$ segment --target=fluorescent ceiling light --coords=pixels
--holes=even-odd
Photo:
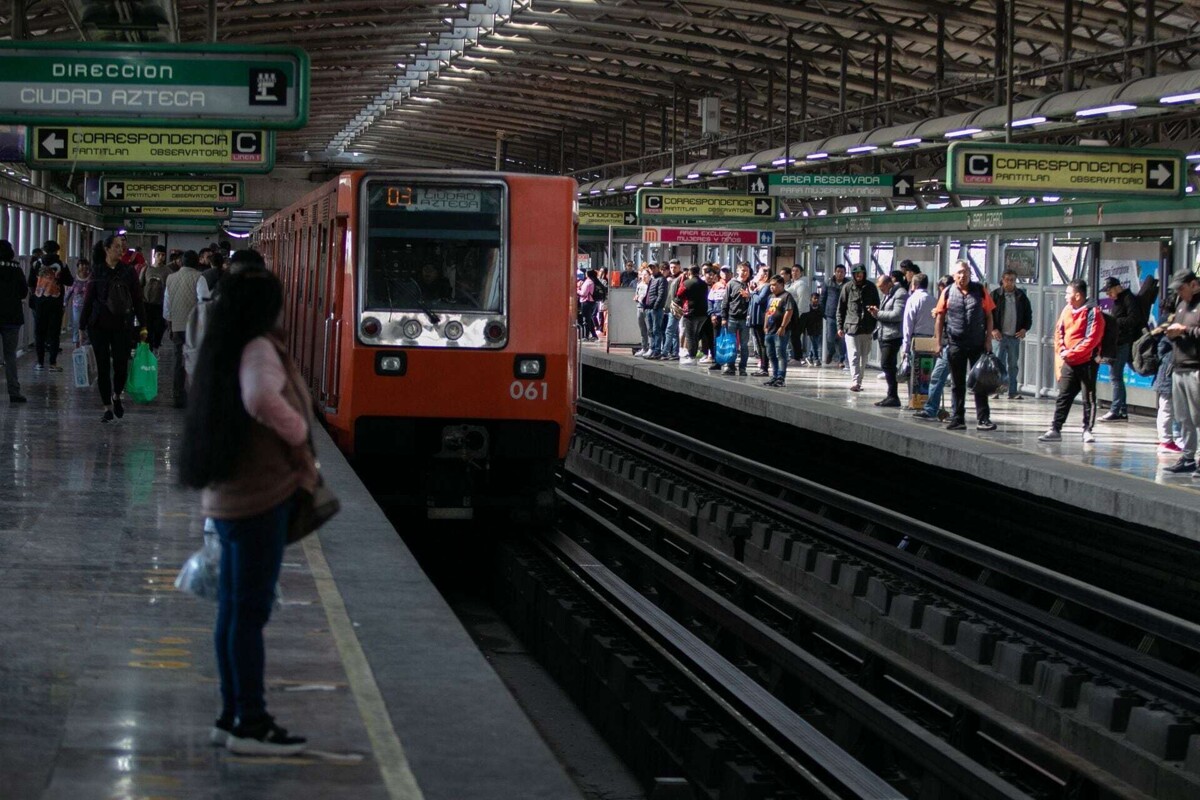
[[[1137,106],[1126,104],[1116,104],[1112,105],[1080,110],[1075,112],[1075,117],[1087,117],[1137,110]]]
[[[594,190],[590,190],[589,194],[594,195],[598,195],[602,192],[601,191],[597,189],[592,189]]]
[[[787,164],[792,164],[796,163],[796,159],[788,157],[782,157],[772,161],[772,166],[783,166]]]
[[[1014,120],[1011,124],[1012,128],[1030,126],[1047,122],[1047,118],[1043,116],[1036,116],[1018,120]]]
[[[605,190],[609,193],[614,193],[618,190],[614,187],[611,187]]]
[[[634,184],[626,184],[623,188],[626,190],[633,190],[637,188],[638,187]]]
[[[1200,161],[1200,151],[1195,153],[1187,154],[1186,159],[1190,161]]]
[[[948,132],[944,134],[944,138],[956,138],[974,135],[974,134],[983,132],[981,128],[965,128],[958,130]]]
[[[667,177],[663,179],[663,183],[665,184],[669,183],[673,183],[675,179],[674,177]]]
[[[893,142],[893,147],[901,147],[914,145],[922,143],[923,139],[919,138],[911,138],[898,140]]]
[[[1162,97],[1159,102],[1166,104],[1170,104],[1200,101],[1200,92],[1191,92],[1189,93]]]
[[[701,174],[696,172],[692,172],[687,174],[686,179],[691,180],[695,180],[700,178]]]
[[[818,160],[825,159],[829,157],[829,153],[825,152],[815,152],[815,153],[806,154],[805,158],[809,160]]]
[[[729,174],[732,170],[722,168],[721,169],[717,169],[712,172],[712,175],[716,176]]]
[[[847,149],[846,154],[856,154],[870,152],[879,148],[876,145],[864,144]]]
[[[758,165],[753,163],[749,164],[741,165],[740,170],[745,171],[750,171],[758,169]]]
[[[653,186],[655,182],[651,181],[645,181],[642,186]]]

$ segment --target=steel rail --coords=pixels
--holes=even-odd
[[[886,530],[977,566],[1008,577],[1019,586],[1054,595],[1124,626],[1131,626],[1193,653],[1200,651],[1200,626],[979,544],[964,537],[899,515],[888,509],[723,451],[689,437],[586,399],[580,399],[577,429],[583,434],[604,437],[686,477],[698,464],[662,450],[664,443],[742,474],[738,478],[754,477],[741,491],[750,504],[765,508],[858,557],[991,618],[1053,648],[1193,712],[1200,711],[1200,689],[1195,675],[990,587],[966,578],[955,570],[914,555],[878,538]],[[804,495],[830,509],[858,518],[871,534],[779,499],[779,488]],[[595,415],[637,430],[637,436],[594,422]],[[756,488],[759,483],[771,485],[773,492]]]

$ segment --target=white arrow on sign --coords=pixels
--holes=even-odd
[[[771,210],[771,203],[767,200],[760,200],[755,205],[755,210],[757,214],[764,215],[769,214]]]
[[[118,199],[123,197],[123,183],[114,183],[108,185],[107,194],[109,198]]]
[[[901,178],[894,184],[897,196],[906,196],[910,195],[911,185],[905,178]]]
[[[65,140],[59,138],[57,131],[53,131],[43,139],[42,146],[49,154],[53,156],[57,155],[59,150],[66,146]]]
[[[1159,187],[1164,185],[1171,181],[1173,173],[1165,164],[1159,163],[1154,169],[1150,171],[1149,175]]]
[[[632,212],[626,212],[624,215],[624,223],[627,225],[635,225],[637,221],[636,213]]]

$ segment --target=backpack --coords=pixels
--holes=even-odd
[[[1159,282],[1156,277],[1150,276],[1145,279],[1142,284],[1136,297],[1137,305],[1140,316],[1140,322],[1143,327],[1149,324],[1149,320],[1153,305],[1158,298]]]
[[[108,310],[119,319],[124,319],[133,311],[133,298],[128,283],[121,274],[117,273],[110,276],[106,304]]]
[[[38,271],[38,277],[35,292],[35,297],[57,297],[61,296],[61,288],[58,279],[58,272],[57,265],[53,264],[43,264]]]
[[[1162,335],[1153,331],[1146,331],[1132,344],[1132,353],[1131,366],[1134,372],[1143,376],[1151,376],[1156,375],[1161,364],[1161,359],[1158,352],[1159,343]]]
[[[607,288],[601,281],[594,281],[593,292],[593,301],[602,302],[607,299]]]
[[[1101,311],[1105,325],[1100,346],[1100,357],[1102,362],[1111,363],[1116,357],[1119,332],[1116,318],[1107,312]]]
[[[164,293],[164,283],[163,279],[157,276],[151,276],[147,279],[144,294],[144,301],[151,303],[161,303]]]

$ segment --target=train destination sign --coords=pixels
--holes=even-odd
[[[774,232],[767,230],[747,230],[725,229],[647,227],[643,229],[643,243],[679,244],[772,246],[774,242]]]
[[[193,45],[114,42],[88,43],[0,41],[0,122],[40,124],[140,125],[154,127],[178,127],[299,129],[307,122],[309,83],[309,58],[301,48],[289,46]]]
[[[1182,198],[1186,190],[1186,167],[1184,155],[1177,151],[1142,149],[1134,150],[1090,147],[999,144],[956,142],[949,146],[947,171],[948,189],[952,192],[975,195],[1038,196],[1046,194],[1081,196]]]
[[[219,178],[213,179],[191,178],[139,178],[102,176],[100,184],[100,198],[103,204],[125,206],[207,206],[240,207],[244,201],[244,184],[240,178]]]
[[[828,196],[904,198],[913,196],[915,185],[913,177],[909,175],[875,174],[830,174],[797,173],[793,174],[768,174],[768,191],[771,196],[784,197],[824,197]]]
[[[582,226],[602,227],[613,226],[635,226],[637,222],[637,215],[633,209],[609,208],[598,209],[592,208],[580,208],[578,224]]]
[[[655,223],[685,219],[739,219],[763,221],[774,217],[776,205],[774,198],[743,195],[721,192],[674,192],[642,188],[637,193],[637,212],[639,221]]]
[[[32,167],[55,170],[158,171],[183,171],[268,172],[274,167],[274,133],[263,129],[228,129],[55,126],[32,126],[27,129],[26,161]]]

